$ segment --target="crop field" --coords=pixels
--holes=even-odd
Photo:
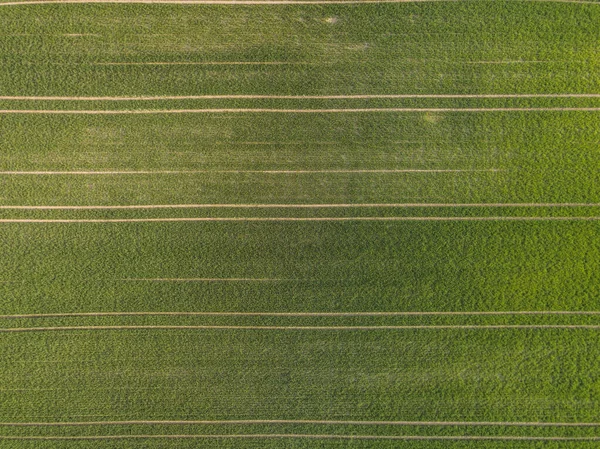
[[[0,448],[353,448],[473,449],[596,448],[600,442],[600,1],[522,0],[20,0],[0,0]]]

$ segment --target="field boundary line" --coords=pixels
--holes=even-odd
[[[434,113],[455,112],[471,113],[490,112],[599,112],[600,107],[493,107],[491,108],[343,108],[321,109],[282,109],[260,108],[218,108],[196,109],[142,109],[120,110],[61,110],[57,109],[51,110],[34,109],[14,110],[6,109],[0,110],[0,114],[4,115],[11,114],[18,114],[29,115],[33,114],[46,115],[137,115],[160,114],[186,114],[257,113],[306,114],[356,113],[401,113],[430,112]]]
[[[28,223],[49,224],[54,223],[58,224],[79,223],[125,223],[178,222],[340,222],[363,221],[419,221],[445,222],[450,221],[600,221],[600,216],[542,216],[538,217],[528,216],[501,216],[479,217],[442,217],[438,216],[432,217],[387,217],[378,216],[374,217],[190,217],[168,218],[134,218],[112,219],[0,219],[0,223],[8,224],[15,223]]]
[[[160,435],[154,434],[129,434],[127,435],[92,435],[70,436],[0,436],[0,440],[107,440],[130,439],[299,439],[303,438],[310,439],[331,439],[354,440],[464,440],[481,441],[486,440],[509,441],[600,441],[600,437],[591,436],[587,437],[538,436],[484,436],[448,435],[444,436],[432,435],[354,435],[332,434],[203,434],[164,434]]]
[[[433,311],[417,312],[409,311],[401,312],[209,312],[98,312],[27,314],[0,315],[0,319],[34,319],[38,318],[101,317],[153,316],[243,316],[258,317],[262,316],[273,317],[368,317],[391,316],[504,316],[525,315],[529,316],[544,315],[583,316],[591,316],[600,315],[600,311],[468,311],[464,312],[448,311],[437,312]]]
[[[332,0],[271,0],[267,1],[253,0],[28,0],[20,2],[8,2],[0,3],[0,6],[12,6],[29,5],[52,4],[84,4],[88,3],[135,4],[165,4],[188,5],[255,5],[313,5],[326,4],[341,5],[348,4],[352,5],[363,4],[402,3],[422,3],[445,2],[458,2],[462,0],[342,0],[338,1]],[[598,4],[597,2],[589,0],[514,0],[523,2],[558,3],[593,4]]]
[[[130,3],[139,4],[165,4],[188,5],[248,5],[285,5],[338,4],[342,5],[347,4],[355,5],[360,4],[403,3],[438,2],[456,2],[462,0],[342,0],[338,1],[332,0],[269,0],[265,1],[255,0],[27,0],[22,2],[8,2],[0,3],[0,6],[10,6],[48,4],[67,4],[104,3],[121,3],[126,4]]]
[[[404,325],[344,326],[276,326],[267,325],[263,326],[239,325],[110,325],[88,326],[61,326],[6,328],[0,328],[0,333],[48,332],[61,331],[112,331],[135,330],[258,330],[281,331],[363,331],[386,330],[498,330],[503,329],[507,330],[522,329],[565,329],[596,330],[600,329],[600,325],[584,325],[579,325]]]
[[[447,208],[456,207],[460,208],[475,207],[480,208],[491,207],[495,208],[512,207],[546,208],[573,207],[600,207],[600,203],[453,203],[369,203],[353,204],[346,204],[195,204],[131,205],[72,205],[58,206],[24,205],[0,205],[0,210],[114,210],[131,209],[135,210],[152,209],[199,209],[222,208],[251,209],[274,208],[290,209],[331,208]]]
[[[0,427],[63,427],[137,425],[258,425],[285,424],[312,425],[338,425],[391,426],[438,426],[442,427],[461,426],[471,426],[528,427],[600,427],[600,422],[532,422],[466,421],[370,421],[348,420],[306,420],[276,419],[268,420],[252,419],[250,420],[138,420],[116,421],[68,422],[0,422]]]
[[[295,100],[366,99],[493,99],[516,98],[600,98],[600,94],[367,94],[345,95],[243,95],[224,95],[187,95],[147,96],[91,96],[87,97],[81,96],[0,96],[0,100],[5,101],[152,101],[175,100],[201,100],[224,99],[282,99]],[[246,64],[293,64],[291,63],[261,63],[247,62]],[[194,64],[192,63],[142,63],[146,64]],[[105,63],[105,65],[120,65],[125,63]],[[217,64],[215,63],[194,63],[198,64]],[[130,64],[143,64],[141,63],[126,63]]]
[[[500,169],[353,169],[309,170],[220,170],[157,170],[153,171],[149,170],[133,171],[0,171],[0,175],[72,175],[160,175],[183,174],[337,174],[360,174],[379,173],[383,174],[390,173],[452,173],[475,172],[500,172],[505,171]]]

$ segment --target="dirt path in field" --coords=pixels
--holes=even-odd
[[[0,223],[8,224],[13,223],[45,223],[49,224],[86,223],[116,223],[171,222],[341,222],[364,221],[417,221],[421,222],[428,221],[444,222],[449,221],[600,221],[600,216],[558,216],[535,217],[530,216],[462,217],[413,217],[406,217],[188,217],[166,218],[94,219],[0,219]]]
[[[347,108],[325,109],[279,109],[257,108],[225,108],[203,109],[177,109],[117,110],[12,110],[8,109],[0,110],[0,114],[33,114],[56,115],[128,115],[151,114],[166,114],[233,113],[254,113],[315,114],[340,113],[384,113],[396,112],[415,113],[430,112],[434,113],[455,112],[469,113],[478,112],[599,112],[600,107],[513,107],[498,107],[496,108]]]
[[[42,206],[0,205],[0,210],[124,210],[131,209],[135,210],[156,209],[201,209],[222,208],[245,209],[280,208],[284,209],[339,208],[449,208],[453,207],[462,208],[474,207],[481,208],[487,207],[500,208],[506,207],[511,208],[527,207],[532,208],[587,207],[600,207],[600,203],[453,203],[373,203],[371,204],[184,204],[162,205],[110,205],[106,206],[98,205],[89,206],[85,205],[49,206]]]
[[[289,424],[307,425],[378,426],[438,426],[442,427],[451,426],[490,426],[513,427],[600,427],[600,423],[594,422],[530,422],[466,421],[361,421],[351,420],[347,421],[339,420],[278,420],[273,420],[164,420],[112,421],[70,422],[0,422],[0,426],[13,427],[47,427],[92,426],[147,425],[256,425]]]
[[[484,99],[539,98],[600,98],[600,94],[365,94],[363,95],[186,95],[178,96],[174,95],[158,96],[33,96],[0,96],[0,100],[7,101],[150,101],[173,100],[202,100],[225,99],[276,99],[299,100],[325,100],[338,99],[342,100],[363,99]],[[147,64],[151,65],[166,64],[217,64],[215,63],[105,63],[105,65],[138,65]],[[286,63],[221,63],[224,64],[288,64]]]

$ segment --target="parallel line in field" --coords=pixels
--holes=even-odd
[[[462,0],[343,0],[339,1],[333,0],[269,0],[265,1],[257,0],[28,0],[20,2],[6,2],[0,3],[0,6],[10,6],[48,4],[65,4],[72,3],[76,4],[91,3],[109,3],[158,4],[199,5],[203,4],[210,5],[288,5],[335,4],[341,5],[348,4],[354,5],[359,4],[398,3],[441,2],[459,2]],[[517,1],[540,2],[570,3],[583,4],[598,4],[598,2],[590,0],[517,0]]]
[[[600,315],[600,311],[468,311],[464,312],[444,311],[437,312],[433,311],[413,312],[407,312],[99,312],[26,314],[0,315],[0,319],[21,319],[87,317],[116,317],[139,316],[212,316],[273,317],[359,317],[414,316],[506,316],[525,315],[530,316],[547,315],[580,316]]]
[[[497,61],[465,61],[464,64],[524,64],[547,63],[552,63],[558,61],[550,61],[532,60],[526,61],[528,60],[499,60]],[[554,97],[553,95],[549,97]]]
[[[148,170],[134,171],[0,171],[0,175],[9,175],[13,176],[22,175],[122,175],[151,175],[192,174],[209,174],[213,173],[220,174],[331,174],[340,173],[345,174],[394,173],[457,173],[480,172],[500,172],[505,170],[497,169],[354,169],[334,169],[328,170],[323,170],[158,170],[152,171]]]
[[[364,435],[300,434],[207,434],[203,435],[183,434],[178,435],[170,434],[157,435],[153,434],[137,435],[128,434],[126,435],[95,435],[73,436],[0,436],[1,440],[108,440],[131,439],[300,439],[304,438],[309,439],[367,440],[461,440],[482,441],[486,440],[509,441],[600,441],[600,437],[572,437],[550,436],[545,437],[535,436],[467,436],[461,435],[447,436],[403,435]]]
[[[91,65],[104,66],[153,66],[184,65],[188,66],[217,65],[235,66],[246,65],[312,65],[319,64],[314,62],[294,61],[215,61],[210,61],[198,62],[186,61],[180,62],[157,61],[153,62],[96,62]],[[10,97],[0,97],[0,100],[13,99]],[[36,99],[34,97],[28,99]]]
[[[76,4],[93,3],[115,3],[154,4],[170,4],[187,5],[185,4],[200,5],[204,4],[211,5],[285,5],[338,4],[342,5],[349,4],[406,3],[459,1],[461,0],[343,0],[339,1],[333,0],[269,0],[265,1],[257,0],[29,0],[20,2],[1,2],[0,6],[10,6],[48,4],[67,4],[72,3]]]
[[[118,279],[121,281],[142,281],[161,282],[165,281],[182,282],[286,282],[303,281],[299,279],[268,278],[126,278],[124,279]]]
[[[360,94],[356,95],[182,95],[152,96],[91,96],[87,97],[81,96],[0,96],[0,100],[7,101],[149,101],[172,100],[200,100],[223,99],[287,99],[292,100],[369,99],[489,99],[520,98],[600,98],[600,94]],[[282,64],[299,64],[297,63],[253,63],[249,62],[245,63],[240,62],[236,63],[159,63],[101,63],[105,65],[120,65],[127,64],[132,65],[151,64],[155,65],[162,64]],[[508,63],[508,61],[500,62],[480,61],[478,62],[464,62],[468,64],[501,63]]]
[[[489,207],[494,208],[518,208],[522,207],[535,208],[586,207],[600,207],[600,203],[359,203],[348,203],[344,204],[183,204],[141,205],[74,205],[56,206],[0,205],[0,210],[124,210],[131,209],[135,210],[154,209],[196,209],[219,208],[258,209],[269,208],[295,209],[342,208],[459,208],[466,208],[470,207],[483,208]]]
[[[101,110],[12,110],[6,109],[0,110],[0,114],[31,114],[54,115],[125,115],[170,114],[237,113],[272,113],[293,114],[297,113],[306,114],[356,113],[403,113],[426,112],[438,113],[451,112],[476,113],[483,112],[599,112],[600,107],[497,107],[495,108],[345,108],[323,109],[280,109],[258,108],[221,108],[199,109],[175,109]]]
[[[600,4],[598,1],[590,0],[521,0],[519,1],[532,2],[539,2],[560,3],[573,3],[578,4],[576,3],[585,4]],[[441,1],[439,0],[433,0],[436,1]],[[454,0],[450,0],[448,1],[452,1]]]
[[[512,329],[579,329],[596,330],[600,329],[600,325],[570,324],[572,325],[405,325],[345,326],[281,326],[223,325],[110,325],[88,326],[62,326],[7,328],[0,328],[0,333],[46,332],[59,331],[100,331],[113,330],[117,331],[126,330],[260,330],[283,331],[362,331],[385,330],[485,330]]]
[[[110,421],[74,422],[0,422],[0,426],[11,427],[65,427],[137,425],[256,425],[287,424],[308,425],[383,426],[437,426],[441,427],[456,426],[476,426],[523,427],[600,427],[600,422],[524,422],[476,421],[368,421],[346,420],[293,420],[285,419],[263,420],[255,419],[253,420],[144,420]]]
[[[362,221],[434,221],[438,222],[453,221],[596,221],[600,220],[600,216],[557,216],[537,217],[527,216],[483,217],[454,217],[447,217],[190,217],[168,218],[141,218],[119,219],[0,219],[0,223],[122,223],[157,222],[339,222]]]

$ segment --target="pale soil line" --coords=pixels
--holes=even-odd
[[[228,316],[259,317],[263,316],[272,317],[368,317],[391,316],[506,316],[525,315],[529,316],[550,315],[575,316],[585,316],[600,315],[600,311],[488,311],[446,312],[439,312],[97,312],[65,313],[32,314],[0,315],[0,319],[26,319],[49,318],[64,318],[75,317],[79,318],[92,317],[116,317],[139,316]]]
[[[99,205],[85,206],[26,206],[0,205],[0,210],[114,210],[131,209],[135,210],[154,209],[194,209],[217,208],[254,209],[271,208],[299,209],[320,208],[444,208],[491,207],[495,208],[510,207],[548,208],[571,207],[600,207],[600,203],[453,203],[377,203],[353,204],[346,204],[184,204],[162,205],[113,205],[103,206]]]
[[[13,427],[47,427],[92,426],[145,425],[246,425],[279,424],[318,425],[347,425],[394,426],[491,426],[514,427],[600,427],[600,423],[594,422],[577,423],[573,422],[496,422],[430,421],[364,421],[322,420],[276,420],[193,420],[189,421],[179,420],[151,420],[129,421],[103,421],[81,422],[0,422],[0,426]]]
[[[343,0],[339,1],[331,0],[269,0],[265,1],[255,0],[30,0],[21,2],[8,2],[0,3],[0,6],[13,6],[39,4],[58,4],[73,3],[77,4],[90,3],[114,3],[155,4],[174,4],[183,5],[187,4],[228,5],[292,5],[298,4],[300,5],[323,4],[350,4],[405,3],[434,2],[454,2],[462,0]],[[598,2],[589,0],[521,0],[519,1],[538,2],[573,3],[580,4],[598,4]]]
[[[107,175],[150,175],[163,174],[167,175],[176,174],[209,174],[213,173],[224,174],[303,174],[354,173],[358,174],[379,173],[457,173],[480,172],[500,172],[505,171],[500,169],[371,169],[359,169],[355,170],[347,169],[334,169],[330,170],[183,170],[131,171],[0,171],[0,175]]]
[[[8,2],[0,3],[0,6],[13,6],[26,5],[49,4],[66,4],[71,3],[75,4],[94,3],[112,3],[155,4],[200,5],[204,4],[209,5],[283,5],[340,4],[351,4],[404,3],[431,2],[452,2],[461,0],[343,0],[339,1],[331,0],[269,0],[265,1],[255,0],[29,0],[21,2]]]
[[[307,144],[316,145],[335,145],[339,143],[334,141],[217,141],[213,144],[220,145],[285,145],[309,145]],[[395,144],[396,143],[404,143],[406,142],[390,141],[389,143]],[[409,142],[412,143],[422,143],[421,141]]]
[[[514,441],[600,441],[600,437],[563,437],[509,436],[466,436],[462,435],[454,436],[391,435],[353,435],[311,434],[213,434],[197,435],[183,434],[177,435],[171,434],[155,435],[157,434],[135,435],[97,435],[75,436],[0,436],[4,440],[109,440],[132,439],[299,439],[303,438],[310,439],[367,440],[470,440],[474,441],[481,440]]]
[[[5,110],[0,110],[0,114],[33,114],[56,115],[132,115],[155,114],[182,114],[219,113],[277,113],[290,114],[294,113],[311,114],[346,113],[399,113],[430,112],[434,113],[455,112],[471,113],[476,112],[595,112],[600,111],[600,107],[516,107],[512,108],[506,107],[498,107],[496,108],[349,108],[327,109],[284,109],[250,108],[180,109],[132,110]]]
[[[6,2],[0,3],[0,6],[12,6],[29,5],[52,4],[83,4],[87,3],[140,4],[153,4],[200,5],[204,4],[209,5],[303,5],[335,4],[339,5],[350,4],[404,3],[433,2],[456,2],[462,0],[344,0],[340,1],[330,0],[270,0],[266,1],[254,0],[30,0],[19,2]],[[569,3],[582,4],[599,4],[595,1],[585,0],[518,0],[518,1],[541,2]]]
[[[319,63],[309,62],[303,62],[267,61],[263,62],[243,61],[235,62],[237,61],[208,61],[206,62],[102,62],[94,63],[91,65],[104,66],[155,66],[186,65],[198,66],[209,65],[285,65],[314,65]],[[4,99],[1,96],[0,99]]]
[[[278,282],[301,281],[297,279],[288,279],[266,278],[128,278],[126,279],[119,279],[122,281],[139,281],[162,282],[168,281],[169,282]]]
[[[286,326],[218,325],[100,325],[98,326],[62,326],[15,328],[0,328],[0,333],[44,332],[57,331],[129,330],[148,330],[152,329],[159,330],[256,330],[322,331],[361,331],[384,330],[450,330],[454,329],[469,330],[526,329],[582,329],[595,330],[600,329],[600,325],[413,325],[335,326]]]
[[[524,61],[514,60],[512,61],[467,61],[463,63],[466,64],[523,64],[544,63],[551,63],[556,61]]]
[[[151,222],[336,222],[359,221],[437,221],[441,222],[448,221],[596,221],[600,220],[600,216],[578,216],[570,217],[566,216],[556,217],[539,217],[507,216],[505,217],[206,217],[164,218],[114,219],[0,219],[0,223],[128,223]]]
[[[208,95],[156,96],[130,96],[126,97],[110,96],[92,96],[88,97],[78,96],[0,96],[0,100],[7,101],[148,101],[171,100],[200,100],[223,99],[280,99],[299,100],[360,99],[477,99],[530,98],[599,98],[600,94],[365,94],[363,95]],[[476,62],[469,62],[470,65]]]
[[[584,0],[522,0],[520,1],[531,2],[539,2],[560,3],[566,3],[585,4],[594,4],[598,5],[600,4],[598,1]],[[442,1],[444,0],[439,0]]]

